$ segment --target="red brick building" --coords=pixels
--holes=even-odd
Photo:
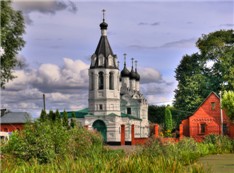
[[[2,109],[1,112],[1,122],[0,131],[8,132],[12,132],[18,130],[22,130],[24,125],[28,122],[32,121],[31,120],[31,116],[26,112],[11,112],[5,109]]]
[[[193,114],[186,119],[182,121],[183,131],[183,136],[192,137],[197,141],[201,141],[206,135],[211,134],[221,134],[221,116],[220,103],[220,99],[218,95],[216,93],[212,92],[204,101]],[[229,119],[226,114],[224,110],[223,111],[223,133],[224,135],[228,135],[232,137],[234,137],[234,125],[230,123]]]

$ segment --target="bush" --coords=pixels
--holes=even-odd
[[[73,155],[74,157],[91,155],[91,151],[95,150],[100,151],[102,148],[102,141],[100,135],[89,132],[83,128],[73,128],[68,130],[60,121],[54,121],[47,120],[43,121],[37,121],[33,124],[28,124],[25,129],[19,132],[14,132],[9,141],[7,145],[2,148],[3,154],[10,154],[16,158],[21,159],[25,161],[29,161],[35,159],[40,163],[47,163],[52,161],[58,157],[63,158],[67,155]]]
[[[211,135],[206,136],[203,142],[205,144],[207,144],[207,146],[209,149],[211,154],[218,153],[228,153],[233,152],[234,145],[233,144],[233,139],[232,141],[229,137],[220,135],[211,134]]]

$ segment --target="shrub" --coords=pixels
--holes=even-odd
[[[233,142],[229,137],[220,135],[211,134],[211,135],[206,136],[203,142],[205,144],[207,144],[208,149],[209,147],[210,153],[228,153],[233,151]]]
[[[10,154],[17,158],[21,159],[25,161],[29,161],[35,159],[40,163],[47,163],[53,161],[57,157],[63,158],[67,155],[73,155],[74,157],[91,155],[93,153],[89,151],[100,151],[102,148],[102,141],[100,135],[89,132],[83,128],[76,128],[68,129],[60,123],[62,122],[56,121],[55,122],[48,120],[43,121],[37,121],[33,124],[30,124],[25,127],[25,129],[19,132],[14,132],[9,141],[8,144],[3,147],[3,154]]]

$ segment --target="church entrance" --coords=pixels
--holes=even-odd
[[[99,132],[100,132],[103,138],[104,142],[106,142],[107,138],[107,128],[105,124],[102,120],[96,120],[93,124],[92,126],[94,130],[95,129]]]

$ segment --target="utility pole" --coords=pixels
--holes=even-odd
[[[220,126],[221,130],[220,131],[221,135],[223,135],[223,118],[222,105],[222,91],[220,91]]]
[[[43,94],[43,107],[44,111],[46,111],[45,100],[45,94]]]

